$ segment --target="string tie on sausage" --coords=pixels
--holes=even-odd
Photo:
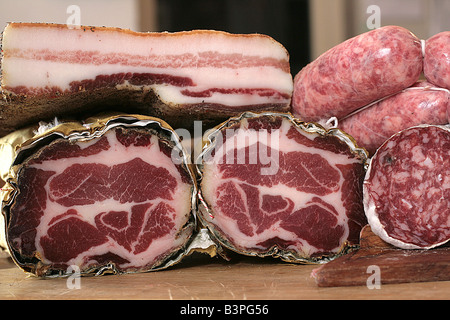
[[[337,128],[338,126],[338,118],[336,117],[330,117],[326,122],[320,121],[319,120],[319,124],[323,126],[324,128],[328,130],[330,129]]]

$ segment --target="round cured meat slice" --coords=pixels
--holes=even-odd
[[[373,231],[386,242],[403,249],[429,249],[443,244],[450,240],[450,128],[443,126],[435,126],[427,125],[409,128],[394,135],[385,142],[378,150],[372,159],[364,181],[364,204],[366,216]]]
[[[159,119],[141,116],[117,116],[86,128],[80,124],[62,124],[26,142],[21,147],[13,165],[16,176],[8,179],[14,190],[2,209],[6,216],[8,245],[14,261],[25,271],[44,277],[64,275],[76,267],[83,274],[123,273],[142,272],[163,268],[181,259],[184,249],[193,232],[195,223],[192,207],[195,184],[193,173],[187,165],[185,152],[171,129]],[[175,161],[174,155],[184,156],[182,161]]]
[[[339,130],[327,131],[318,125],[298,121],[287,114],[266,112],[261,114],[245,113],[228,121],[209,133],[200,166],[201,181],[199,196],[199,217],[220,244],[236,252],[247,255],[280,257],[284,260],[292,262],[317,261],[333,257],[351,245],[358,243],[361,227],[366,224],[362,203],[362,183],[365,172],[366,150],[357,148],[349,138]]]

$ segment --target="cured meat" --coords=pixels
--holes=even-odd
[[[450,108],[450,91],[436,87],[425,81],[418,83],[414,86],[381,100],[373,105],[360,111],[350,116],[339,122],[339,128],[349,134],[356,139],[358,145],[367,149],[371,155],[375,153],[376,149],[380,146],[392,135],[404,129],[421,124],[428,124],[441,125],[449,123],[447,109]]]
[[[431,37],[427,40],[425,45],[424,66],[424,74],[428,81],[436,85],[450,90],[450,31],[446,31],[437,34]]]
[[[245,113],[240,117],[231,119],[207,136],[208,143],[201,156],[202,162],[199,166],[202,179],[199,190],[199,217],[222,245],[240,253],[251,255],[280,257],[287,261],[315,261],[338,254],[349,244],[357,244],[359,240],[359,231],[366,222],[362,205],[362,184],[366,154],[364,150],[356,148],[340,130],[327,131],[313,124],[299,123],[287,114],[275,113],[252,114]]]
[[[354,111],[374,101],[395,93],[412,85],[418,80],[422,70],[422,52],[420,40],[406,29],[396,26],[386,26],[354,37],[332,48],[302,69],[294,78],[294,89],[292,101],[292,113],[304,121],[314,121],[327,120],[331,117],[342,118]]]
[[[86,138],[86,132],[78,134],[71,133],[67,138],[56,132],[49,134],[22,148],[16,159],[17,178],[9,181],[15,191],[3,209],[7,218],[7,238],[10,251],[17,264],[25,270],[39,276],[63,275],[69,266],[79,266],[81,273],[108,272],[123,273],[145,271],[165,267],[166,260],[175,257],[185,245],[193,232],[194,224],[191,209],[194,185],[193,174],[184,163],[178,164],[172,160],[172,149],[177,154],[182,151],[167,129],[162,129],[156,120],[141,119],[138,126],[116,124],[104,130],[101,135],[95,133]],[[58,133],[66,129],[64,125],[55,129]],[[126,118],[134,123],[136,119]]]
[[[435,126],[425,125],[406,129],[394,135],[381,146],[371,160],[364,182],[364,206],[367,218],[373,232],[386,242],[404,249],[427,249],[438,246],[450,240],[450,128],[443,126]]]
[[[447,109],[447,113],[448,121],[450,124],[450,104],[448,104]]]
[[[32,123],[57,116],[90,111],[111,110],[156,115],[174,125],[191,123],[193,119],[224,119],[246,110],[273,110],[288,111],[293,88],[288,54],[285,48],[269,36],[254,34],[247,35],[201,30],[172,33],[140,33],[116,28],[94,27],[69,28],[65,25],[49,24],[9,23],[3,32],[2,89],[10,103],[2,108],[5,113],[17,104],[24,110],[17,121]]]

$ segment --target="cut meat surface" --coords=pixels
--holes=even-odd
[[[256,34],[240,35],[216,31],[201,30],[173,33],[139,33],[115,28],[89,27],[70,29],[66,25],[48,24],[9,23],[3,32],[2,91],[13,103],[34,104],[35,112],[44,112],[35,102],[48,104],[52,108],[62,107],[66,113],[89,109],[86,105],[116,103],[112,107],[119,108],[123,98],[123,112],[137,112],[132,109],[166,118],[205,117],[211,118],[235,115],[244,110],[266,109],[288,111],[293,88],[288,53],[283,46],[268,36]]]
[[[175,178],[171,176],[168,170],[164,168],[159,168],[146,162],[139,158],[135,158],[127,162],[114,165],[110,167],[106,165],[97,163],[77,164],[73,164],[52,179],[49,184],[49,196],[50,200],[67,207],[77,205],[93,204],[98,201],[102,201],[108,199],[113,199],[121,203],[129,202],[130,199],[136,202],[142,202],[159,198],[171,200],[171,194],[167,192],[176,187],[177,183]]]
[[[82,272],[108,264],[114,264],[116,272],[127,272],[146,271],[160,265],[166,257],[183,247],[192,234],[191,209],[193,178],[189,170],[171,161],[170,146],[154,132],[138,129],[117,127],[106,132],[103,136],[86,141],[78,140],[74,142],[59,138],[38,151],[25,162],[18,173],[17,188],[19,192],[10,208],[10,223],[7,231],[10,245],[20,263],[27,264],[35,257],[41,262],[28,268],[33,273],[46,276],[63,272],[70,265],[78,265]]]
[[[391,244],[404,249],[428,249],[442,244],[450,240],[450,129],[443,126],[431,126],[427,125],[409,128],[393,136],[381,146],[371,160],[370,166],[364,181],[364,205],[367,218],[373,232],[385,241]]]
[[[357,244],[359,240],[359,231],[366,222],[362,204],[362,182],[364,175],[364,163],[366,154],[360,148],[361,154],[354,153],[347,143],[332,134],[317,131],[296,125],[289,116],[276,113],[249,115],[233,120],[210,136],[216,137],[203,153],[202,178],[200,189],[200,217],[222,244],[240,253],[264,256],[275,255],[287,260],[318,259],[335,255],[348,244]]]

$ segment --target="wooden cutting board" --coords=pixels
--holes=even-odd
[[[278,259],[249,257],[236,255],[232,260],[226,261],[218,257],[212,258],[207,254],[193,253],[171,268],[153,272],[145,273],[79,278],[78,284],[76,279],[59,278],[42,280],[24,273],[8,259],[0,259],[0,299],[77,300],[143,299],[148,300],[187,300],[186,304],[193,300],[307,300],[315,299],[350,300],[450,300],[450,281],[405,283],[382,285],[380,290],[370,290],[365,281],[370,274],[366,274],[366,267],[362,271],[364,277],[361,286],[319,287],[310,275],[319,265],[306,265],[286,263]],[[270,307],[270,314],[276,314],[278,309]],[[236,305],[246,303],[237,301]],[[385,276],[382,270],[381,279]],[[73,287],[77,283],[80,287]],[[200,301],[200,306],[205,302]],[[174,310],[179,313],[179,309]]]
[[[313,270],[311,275],[315,278],[316,283],[320,287],[357,286],[366,286],[370,288],[377,288],[381,284],[390,284],[419,282],[442,281],[450,280],[450,247],[444,247],[428,250],[406,250],[397,248],[385,242],[372,232],[370,226],[366,225],[362,230],[361,235],[360,249],[338,258],[320,267]]]

